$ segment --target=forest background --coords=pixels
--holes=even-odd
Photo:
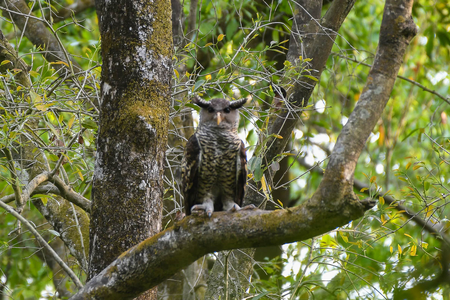
[[[163,17],[151,21],[153,36],[170,31],[170,39],[148,39],[158,47],[150,45],[161,60],[139,60],[139,52],[131,53],[120,35],[107,39],[102,35],[103,50],[100,43],[101,30],[97,15],[113,19],[128,5],[118,0],[115,15],[99,3],[95,9],[93,1],[42,1],[2,0],[0,4],[1,51],[0,172],[0,295],[5,299],[69,298],[129,247],[162,230],[191,225],[193,236],[210,237],[196,226],[207,221],[180,220],[183,204],[179,184],[180,164],[184,145],[198,123],[197,107],[190,103],[190,96],[196,92],[206,99],[217,97],[248,98],[248,103],[242,112],[239,133],[246,145],[249,162],[249,201],[267,210],[289,213],[291,207],[310,207],[326,183],[324,170],[337,160],[336,143],[359,101],[371,101],[372,66],[384,49],[380,37],[383,15],[392,1],[325,1],[319,5],[311,1],[156,1],[153,8],[140,7],[141,11]],[[166,273],[147,286],[141,277],[133,283],[118,283],[144,289],[158,285],[158,290],[144,294],[141,299],[389,299],[450,299],[450,220],[449,97],[450,11],[446,1],[414,1],[411,12],[418,34],[406,33],[406,53],[391,65],[399,68],[398,75],[380,119],[376,118],[366,138],[357,130],[351,132],[362,139],[360,156],[355,158],[351,179],[344,179],[354,187],[342,193],[344,201],[349,193],[365,203],[365,214],[350,213],[340,220],[329,219],[330,215],[343,213],[328,202],[312,218],[303,230],[312,232],[299,237],[271,227],[248,244],[228,238],[217,248],[208,248],[205,256],[193,250],[198,257],[180,258],[193,263],[189,267],[174,263],[177,273],[169,279]],[[89,227],[100,228],[116,211],[99,214],[100,209],[91,206],[92,186],[101,176],[94,177],[95,161],[106,148],[97,148],[95,140],[109,134],[101,131],[108,117],[98,120],[108,88],[103,83],[116,64],[124,64],[128,56],[144,74],[148,66],[163,66],[158,77],[163,82],[153,90],[135,90],[149,98],[150,118],[163,120],[154,133],[142,138],[151,145],[147,163],[157,166],[162,179],[148,188],[156,193],[147,197],[159,201],[160,211],[152,212],[142,209],[142,202],[131,203],[142,210],[125,210],[129,223],[155,215],[156,224],[145,224],[143,228],[115,232],[120,236],[136,235],[107,251],[111,256],[92,263],[92,243],[89,239]],[[130,163],[130,172],[121,175],[126,185],[121,195],[126,206],[127,189],[140,191],[139,168]],[[264,218],[265,213],[249,212],[232,216],[219,213],[218,222],[232,222],[230,218]],[[322,37],[335,39],[329,49],[310,47]],[[328,14],[341,17],[342,26],[328,30]],[[119,74],[115,82],[131,85],[134,72]],[[114,45],[124,50],[112,59],[105,56]],[[282,129],[286,120],[294,120],[287,135]],[[310,90],[308,97],[295,99],[301,89]],[[249,233],[241,225],[240,240]],[[388,77],[390,65],[380,65]],[[405,7],[411,7],[413,1],[401,1]],[[328,189],[340,199],[340,190]],[[102,231],[105,240],[115,240]],[[349,9],[344,12],[338,10],[339,5]],[[114,209],[124,210],[115,202]],[[165,10],[156,6],[163,2]],[[322,56],[323,66],[317,66]]]

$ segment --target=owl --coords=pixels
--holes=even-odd
[[[186,144],[182,167],[182,187],[186,215],[194,214],[199,215],[205,213],[209,218],[214,211],[235,211],[241,209],[245,191],[247,174],[247,167],[246,151],[243,143],[238,136],[237,132],[239,120],[239,114],[238,109],[246,103],[246,98],[230,102],[225,99],[216,98],[208,102],[198,96],[194,96],[192,102],[201,107],[199,125],[196,131]],[[244,208],[255,208],[251,206]]]

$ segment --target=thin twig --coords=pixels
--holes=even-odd
[[[11,185],[14,191],[14,193],[16,201],[17,210],[20,214],[23,211],[24,203],[23,199],[21,194],[20,187],[17,176],[15,170],[14,161],[12,155],[10,151],[6,146],[3,150],[8,161],[8,167],[11,177]]]
[[[394,198],[388,195],[384,194],[379,194],[379,196],[382,196],[387,204],[393,204],[395,201],[397,205],[392,207],[400,212],[409,219],[413,221],[431,234],[433,234],[441,237],[446,243],[450,245],[450,238],[442,232],[440,232],[436,226],[432,226],[431,222],[426,221],[419,216],[419,212],[415,212],[409,209],[398,203]],[[359,190],[365,189],[363,193],[371,196],[369,186],[361,181],[354,179],[353,187]],[[323,169],[317,166],[311,166],[302,159],[297,160],[302,166],[322,175],[323,175]]]
[[[52,171],[50,173],[50,177],[53,177],[59,169],[65,157],[65,151],[64,151],[59,154],[61,155],[56,165]],[[68,150],[72,145],[84,131],[85,129],[86,128],[82,128],[81,132],[75,134],[67,146]]]
[[[14,208],[0,201],[0,206],[24,224],[33,234],[36,238],[41,244],[42,246],[48,250],[55,260],[61,267],[69,276],[73,281],[80,290],[83,286],[80,280],[75,274],[65,263],[51,247],[47,242],[37,231],[31,223],[14,210]]]
[[[75,207],[74,207],[73,203],[70,203],[72,208],[74,219],[76,223],[76,227],[78,232],[80,236],[81,249],[83,253],[84,260],[80,263],[82,263],[82,267],[85,272],[88,273],[88,268],[85,248],[84,243],[83,235],[82,234],[81,229]]]
[[[428,89],[428,88],[421,84],[415,81],[403,76],[399,75],[397,75],[397,77],[408,82],[413,84],[419,87],[425,91],[437,96],[438,97],[445,101],[446,103],[450,105],[450,100],[442,95],[433,90]],[[356,62],[358,64],[368,67],[372,68],[372,65],[353,59],[344,55],[338,54],[334,54],[337,55],[339,57],[346,59],[350,61]]]

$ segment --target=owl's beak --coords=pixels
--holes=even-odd
[[[218,125],[223,121],[223,117],[221,112],[217,112],[216,114],[217,120],[217,125]]]

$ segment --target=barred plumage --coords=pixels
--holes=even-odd
[[[213,211],[232,210],[238,210],[242,204],[245,191],[247,173],[246,166],[246,156],[244,144],[237,135],[237,130],[239,119],[238,108],[245,104],[246,99],[230,102],[224,99],[212,99],[209,103],[197,96],[192,101],[201,107],[199,127],[196,132],[187,142],[183,161],[182,172],[183,190],[186,215],[204,212],[210,217]]]

